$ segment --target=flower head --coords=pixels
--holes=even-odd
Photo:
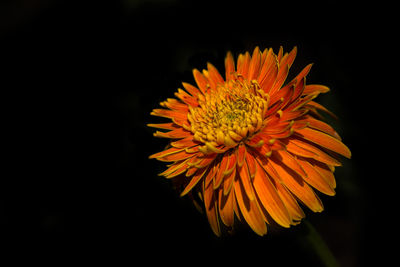
[[[267,225],[274,221],[285,228],[297,224],[305,216],[300,206],[299,201],[315,212],[322,212],[323,206],[314,189],[328,195],[334,195],[336,183],[333,173],[336,166],[340,166],[338,154],[350,158],[352,153],[342,142],[337,132],[329,125],[321,120],[320,111],[329,112],[326,108],[313,101],[318,95],[330,91],[326,86],[315,84],[306,85],[306,77],[312,65],[307,65],[293,80],[284,84],[297,52],[296,46],[290,53],[283,53],[282,46],[277,55],[269,48],[261,52],[257,46],[250,57],[250,52],[238,55],[236,67],[232,55],[229,51],[225,59],[225,80],[212,64],[207,63],[207,70],[199,71],[194,68],[193,73],[197,86],[182,83],[185,90],[179,89],[175,94],[176,98],[170,98],[159,104],[165,109],[153,109],[152,115],[169,118],[172,122],[147,125],[168,131],[156,131],[153,136],[171,139],[169,148],[150,156],[159,160],[172,163],[160,175],[176,180],[182,187],[182,196],[188,194],[202,203],[213,232],[217,235],[221,235],[221,226],[233,228],[235,217],[247,223],[253,231],[260,235],[267,234]]]

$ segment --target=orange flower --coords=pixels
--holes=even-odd
[[[179,182],[183,189],[181,196],[188,194],[204,203],[204,209],[213,232],[220,236],[222,223],[229,229],[233,227],[235,214],[239,220],[244,221],[259,235],[267,234],[267,225],[274,221],[285,228],[297,224],[305,216],[298,202],[299,201],[315,212],[322,212],[323,204],[313,189],[332,196],[336,185],[333,173],[336,166],[341,165],[337,158],[340,154],[350,159],[352,153],[342,142],[337,132],[329,125],[321,120],[320,111],[331,113],[319,104],[313,101],[318,95],[330,91],[326,86],[315,84],[306,85],[306,77],[310,70],[312,64],[307,65],[293,80],[284,85],[287,75],[297,53],[296,47],[289,53],[283,53],[282,46],[277,55],[269,48],[261,52],[257,46],[251,55],[247,52],[238,56],[236,68],[232,54],[228,52],[225,61],[225,80],[211,63],[207,63],[207,70],[200,71],[194,69],[193,74],[198,87],[183,82],[184,90],[180,89],[175,93],[176,99],[170,98],[159,104],[166,109],[153,109],[151,115],[169,118],[172,122],[157,124],[148,124],[148,126],[168,130],[164,132],[156,131],[153,136],[172,139],[168,148],[149,157],[171,163],[161,175]]]

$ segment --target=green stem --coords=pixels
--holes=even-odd
[[[307,232],[305,235],[305,239],[312,249],[317,255],[323,264],[327,267],[338,267],[339,265],[336,260],[331,251],[320,235],[312,225],[312,224],[305,220],[303,222],[306,228]]]

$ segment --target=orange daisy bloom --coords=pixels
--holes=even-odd
[[[182,187],[181,197],[188,194],[195,200],[202,202],[209,222],[214,233],[220,236],[222,223],[229,229],[234,226],[234,217],[247,223],[256,234],[261,235],[267,234],[267,225],[274,221],[285,228],[298,223],[305,215],[298,202],[302,203],[314,212],[322,212],[323,206],[314,189],[328,195],[334,195],[336,183],[333,173],[336,166],[340,166],[338,155],[350,158],[352,153],[342,142],[337,132],[329,125],[322,121],[319,111],[330,112],[319,104],[313,101],[319,94],[328,92],[329,88],[323,85],[314,84],[306,85],[306,77],[310,70],[312,64],[307,65],[293,80],[284,85],[290,68],[296,56],[297,50],[296,46],[290,53],[283,53],[282,46],[277,55],[270,48],[263,51],[256,47],[251,56],[249,52],[238,55],[236,67],[232,54],[228,51],[225,61],[225,79],[212,64],[207,63],[207,70],[200,71],[194,68],[193,73],[197,86],[182,83],[185,90],[179,89],[175,94],[176,98],[170,98],[159,104],[166,109],[153,109],[151,115],[169,118],[172,122],[147,125],[168,131],[156,131],[153,136],[171,139],[169,147],[163,151],[150,156],[159,160],[172,163],[160,175],[176,180]]]

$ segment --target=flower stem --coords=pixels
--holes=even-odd
[[[327,267],[338,267],[339,265],[329,248],[315,228],[308,221],[304,220],[303,222],[307,231],[306,230],[305,238],[306,242],[310,245],[310,247],[317,255],[323,264]]]

